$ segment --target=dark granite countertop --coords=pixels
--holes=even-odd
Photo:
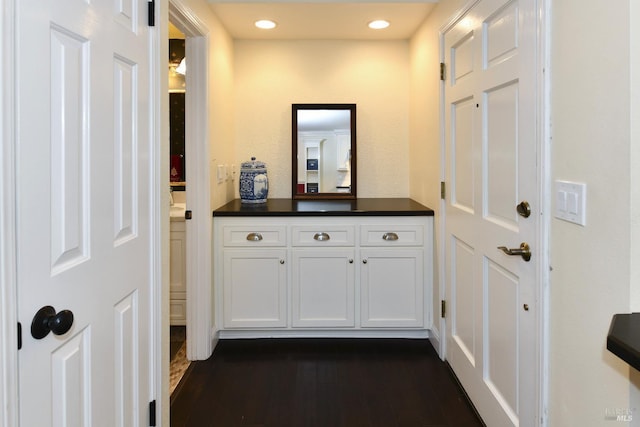
[[[324,216],[434,216],[433,210],[409,198],[361,198],[353,200],[304,200],[282,199],[268,199],[266,203],[258,204],[242,204],[240,199],[236,199],[212,212],[214,217],[255,216],[315,216],[320,214]]]
[[[640,313],[633,313],[629,314],[618,314],[614,315],[612,320],[607,338],[607,349],[616,355],[636,369],[640,371]]]

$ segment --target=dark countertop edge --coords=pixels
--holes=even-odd
[[[230,217],[253,216],[278,217],[329,216],[434,216],[433,210],[409,198],[365,198],[367,199],[343,200],[304,200],[282,199],[268,199],[265,204],[249,205],[242,204],[240,199],[233,200],[212,212],[214,217]]]
[[[640,313],[633,313],[629,314],[617,314],[613,316],[607,338],[607,349],[636,369],[640,371]]]

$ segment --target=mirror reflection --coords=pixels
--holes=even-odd
[[[356,198],[355,176],[355,144],[356,140],[355,125],[355,104],[292,104],[292,131],[293,149],[292,170],[293,184],[292,193],[294,199],[318,198],[324,199]]]

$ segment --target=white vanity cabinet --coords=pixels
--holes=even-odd
[[[186,231],[184,217],[180,220],[170,221],[170,319],[170,325],[174,326],[179,325],[186,326]]]
[[[306,336],[426,337],[431,326],[432,264],[433,217],[428,215],[383,216],[379,215],[275,215],[219,216],[214,215],[214,284],[216,325],[221,337]]]

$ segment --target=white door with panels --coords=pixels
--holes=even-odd
[[[147,23],[147,1],[137,0],[57,0],[16,2],[18,35],[17,70],[17,202],[18,314],[22,329],[22,347],[18,354],[20,422],[24,426],[149,426],[149,407],[154,395],[155,368],[152,343],[153,244],[152,199],[154,153],[150,128],[156,98],[151,91],[151,59],[157,55]]]
[[[532,426],[538,424],[538,323],[537,277],[539,258],[539,205],[536,140],[536,0],[480,0],[443,33],[445,66],[444,95],[446,160],[445,166],[447,187],[445,247],[447,318],[447,359],[485,422],[490,426]]]

